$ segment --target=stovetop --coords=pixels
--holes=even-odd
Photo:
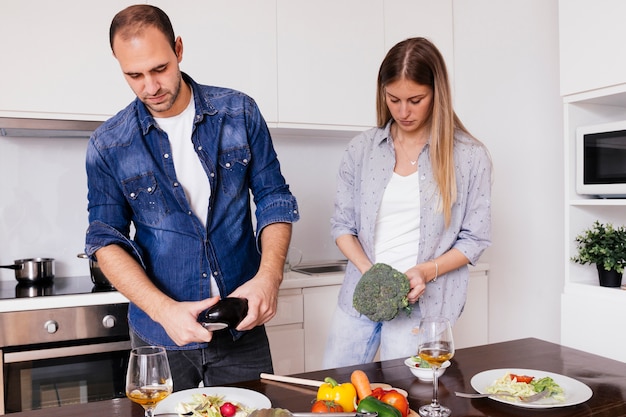
[[[94,285],[89,276],[78,276],[76,277],[54,277],[51,283],[31,284],[25,284],[14,281],[0,281],[0,300],[23,298],[42,297],[65,295],[85,294],[99,292],[110,292],[116,290],[110,287],[103,287]]]

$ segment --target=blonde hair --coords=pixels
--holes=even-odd
[[[445,61],[437,48],[428,39],[418,37],[408,39],[397,44],[388,52],[382,63],[378,74],[376,103],[377,109],[377,123],[379,128],[384,127],[392,118],[385,97],[385,88],[388,84],[401,79],[407,79],[419,84],[431,87],[433,94],[432,106],[430,110],[430,134],[429,151],[434,177],[440,193],[440,202],[446,228],[450,224],[452,206],[456,200],[457,190],[453,152],[454,148],[454,134],[457,129],[471,136],[453,110],[452,97]]]

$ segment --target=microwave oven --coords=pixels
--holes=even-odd
[[[626,198],[626,121],[615,122],[578,127],[576,131],[576,192],[581,195],[590,195],[602,198]]]

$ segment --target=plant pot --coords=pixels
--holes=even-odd
[[[620,287],[622,280],[622,273],[612,270],[608,271],[604,269],[601,265],[597,265],[599,281],[600,286],[607,287]]]

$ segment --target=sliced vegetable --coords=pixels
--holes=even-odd
[[[344,412],[351,412],[355,410],[357,400],[357,396],[355,388],[353,384],[349,382],[338,384],[337,381],[330,377],[326,377],[323,384],[319,388],[317,394],[317,400],[333,401],[342,406]]]
[[[379,417],[402,417],[402,413],[398,409],[393,406],[383,402],[380,400],[372,396],[362,398],[357,407],[357,412],[377,413]]]
[[[519,375],[514,374],[510,374],[511,381],[512,380],[517,380],[517,382],[526,383],[530,383],[534,378],[533,376]]]
[[[312,412],[317,413],[340,412],[344,411],[343,407],[337,403],[333,401],[321,400],[316,400],[313,404],[311,410]]]
[[[383,388],[378,387],[374,389],[373,389],[370,395],[380,400],[385,393],[385,390],[383,390]]]
[[[351,382],[355,389],[357,394],[358,400],[365,398],[370,395],[371,395],[372,391],[369,379],[363,370],[354,370],[351,375]]]

